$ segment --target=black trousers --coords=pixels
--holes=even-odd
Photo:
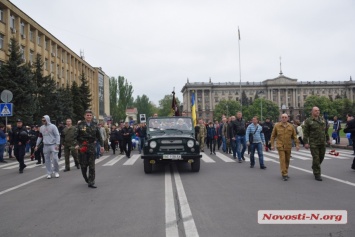
[[[24,161],[25,152],[26,144],[21,144],[23,145],[14,145],[14,155],[19,163],[19,170],[23,170],[25,166]]]
[[[112,140],[110,144],[111,147],[113,151],[113,154],[115,154],[116,147],[118,143],[115,142],[117,141]]]
[[[123,142],[123,146],[126,156],[130,156],[130,155],[132,148],[132,140],[130,139],[124,139]]]
[[[125,148],[125,144],[124,140],[119,140],[118,143],[120,151],[120,153],[123,153],[125,150],[124,146]]]

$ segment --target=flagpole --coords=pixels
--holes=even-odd
[[[240,34],[239,25],[238,27],[238,45],[239,61],[239,74],[240,80],[239,84],[240,88],[240,93],[239,91],[240,96],[239,99],[240,97],[241,111],[242,112],[243,105],[242,104],[242,96],[241,81],[241,64],[240,49]]]

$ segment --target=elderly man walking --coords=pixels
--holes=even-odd
[[[285,181],[289,180],[288,171],[290,161],[292,145],[292,138],[296,145],[297,152],[299,149],[299,140],[297,139],[297,135],[293,125],[287,122],[288,118],[288,114],[281,114],[281,122],[277,123],[272,130],[270,142],[271,144],[271,149],[274,150],[275,148],[274,143],[276,137],[276,147],[279,154],[280,166],[282,178]]]

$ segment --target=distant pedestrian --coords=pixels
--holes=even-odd
[[[9,145],[8,150],[8,152],[9,158],[13,158],[13,148],[10,144],[10,143],[12,136],[12,128],[11,124],[9,124],[6,126],[7,136],[7,141]]]
[[[270,142],[271,138],[271,136],[274,126],[272,122],[271,123],[270,118],[266,118],[264,123],[262,124],[264,136],[265,136],[266,148],[265,150],[268,151],[272,147]]]
[[[246,136],[245,138],[246,130],[246,123],[244,119],[242,117],[242,112],[238,111],[235,119],[232,124],[233,127],[232,132],[233,133],[232,138],[234,144],[235,141],[235,149],[233,152],[233,157],[236,158],[234,155],[235,155],[235,153],[238,158],[238,162],[241,163],[242,160],[245,160],[244,155],[246,151],[247,148],[246,143]]]
[[[299,120],[296,120],[295,123],[296,127],[297,125],[296,130],[297,138],[302,146],[304,146],[303,137],[304,136],[303,133],[303,129]]]
[[[311,116],[305,121],[303,132],[304,132],[304,138],[305,148],[308,149],[310,148],[313,160],[312,165],[313,173],[317,181],[322,181],[321,174],[321,164],[324,160],[326,148],[326,143],[330,144],[329,139],[328,129],[326,120],[320,116],[320,109],[317,107],[313,107],[311,112]]]
[[[45,161],[47,173],[47,179],[51,179],[53,173],[56,178],[59,178],[59,172],[58,155],[60,144],[60,135],[58,129],[55,125],[51,123],[50,118],[48,115],[44,115],[41,120],[43,125],[40,128],[40,132],[36,145],[35,150],[37,150],[41,142],[43,142],[43,152],[45,157]],[[52,168],[52,164],[53,162],[53,166]]]
[[[216,131],[212,122],[209,122],[209,124],[207,128],[207,138],[209,139],[207,139],[209,143],[208,145],[210,149],[210,154],[216,154],[215,152],[217,136],[216,133]]]
[[[287,114],[281,114],[281,122],[275,124],[270,139],[271,149],[274,151],[275,147],[274,143],[276,138],[276,147],[278,151],[279,155],[280,167],[282,178],[285,182],[289,179],[288,172],[290,161],[292,145],[292,139],[296,144],[296,148],[298,152],[299,148],[299,141],[297,138],[296,132],[292,124],[287,122],[288,117]]]
[[[206,133],[207,135],[207,130],[205,125],[203,119],[200,119],[199,122],[198,127],[199,125],[198,139],[199,145],[200,143],[200,148],[201,152],[204,152],[205,139]]]
[[[64,151],[65,163],[65,167],[64,172],[70,171],[70,154],[73,157],[75,165],[77,169],[80,169],[78,155],[77,151],[74,146],[75,134],[76,127],[72,125],[72,121],[71,118],[67,118],[69,119],[66,119],[66,125],[62,131],[61,140],[61,144],[63,147]]]
[[[351,137],[351,133],[346,133],[346,136],[348,140],[348,146],[352,146],[353,144]]]
[[[253,116],[252,122],[247,128],[246,132],[246,136],[248,140],[247,145],[250,146],[250,168],[254,168],[255,163],[255,159],[254,156],[255,150],[257,150],[259,159],[260,169],[265,169],[267,168],[264,163],[263,154],[263,145],[265,145],[265,138],[263,133],[262,132],[262,127],[258,124],[259,120],[257,116]]]
[[[342,128],[341,129],[341,125],[340,121],[339,121],[337,116],[334,116],[333,128],[333,132],[337,133],[336,134],[335,139],[333,139],[337,142],[335,143],[338,144],[340,143],[340,131]]]
[[[345,133],[349,133],[351,134],[350,136],[352,141],[353,149],[353,155],[355,155],[355,120],[353,115],[351,114],[347,114],[347,121],[346,128],[344,130]],[[354,169],[355,169],[355,158],[354,156],[353,162],[351,168]]]
[[[26,145],[29,139],[28,134],[26,129],[23,125],[23,121],[21,119],[17,119],[17,126],[13,128],[12,133],[11,142],[10,140],[10,145],[14,147],[14,154],[16,158],[19,163],[19,173],[23,173],[24,168],[26,168],[26,166],[24,162],[24,160]]]
[[[133,131],[132,127],[130,127],[128,122],[125,122],[125,125],[121,131],[121,134],[123,138],[123,148],[127,158],[130,158],[130,156],[132,149],[132,136],[134,132]]]
[[[6,136],[5,131],[4,133],[5,128],[4,124],[0,124],[0,163],[7,163],[4,159],[4,154],[5,146],[7,142]]]

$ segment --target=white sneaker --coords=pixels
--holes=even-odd
[[[59,173],[57,172],[55,172],[55,177],[58,178],[59,178]]]
[[[51,179],[51,175],[47,175],[47,179]]]

